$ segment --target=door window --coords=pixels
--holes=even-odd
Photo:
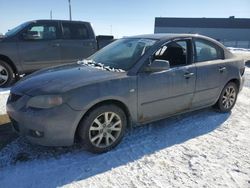
[[[64,38],[67,39],[73,39],[71,40],[78,39],[88,39],[89,37],[87,28],[84,24],[68,23],[62,23]]]
[[[179,40],[181,41],[174,41],[167,44],[160,48],[154,55],[154,59],[165,60],[169,61],[170,67],[182,66],[188,64],[188,52],[187,54],[188,48],[188,41],[184,40]]]
[[[209,61],[219,59],[223,59],[224,53],[223,55],[223,51],[220,47],[208,42],[209,41],[201,40],[195,40],[196,55],[195,60],[196,58],[196,62]]]
[[[57,38],[57,26],[54,24],[38,24],[31,26],[25,33],[27,38],[25,39],[34,40],[52,40]]]

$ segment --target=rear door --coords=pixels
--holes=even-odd
[[[59,27],[57,21],[41,21],[39,22],[33,23],[26,28],[19,36],[20,40],[18,43],[18,50],[20,61],[22,65],[25,72],[28,72],[55,65],[59,64],[61,60],[60,39],[59,40],[60,32]],[[32,38],[24,37],[26,35],[33,34]]]
[[[210,105],[216,102],[217,98],[220,94],[221,90],[222,81],[225,70],[224,53],[222,48],[211,42],[204,39],[194,39],[195,57],[195,62],[197,69],[197,76],[196,89],[192,105],[193,108],[197,108],[206,105]]]
[[[170,69],[165,71],[151,73],[145,72],[138,73],[138,116],[140,122],[150,121],[155,119],[159,119],[168,115],[175,114],[188,109],[191,105],[192,99],[194,94],[196,77],[196,69],[194,64],[192,64],[192,43],[190,39],[179,39],[179,40],[169,43],[163,46],[153,55],[154,59],[158,59],[165,60],[169,61],[170,65]]]
[[[92,30],[93,29],[90,29],[88,25],[83,22],[62,22],[61,25],[62,25],[63,39],[61,43],[62,57],[62,63],[69,63],[77,61],[90,56],[91,55],[97,50],[96,41],[93,35]]]

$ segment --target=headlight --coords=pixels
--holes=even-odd
[[[42,95],[40,96],[36,96],[31,98],[27,103],[27,107],[40,108],[44,109],[45,108],[51,108],[62,104],[63,103],[63,99],[62,96],[58,95]]]

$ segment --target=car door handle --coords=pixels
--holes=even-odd
[[[52,43],[51,46],[54,47],[60,47],[60,44],[58,43]]]
[[[184,76],[187,80],[188,79],[194,75],[194,73],[192,72],[188,72],[184,74]]]
[[[221,73],[225,71],[226,69],[226,67],[220,67],[219,70]]]

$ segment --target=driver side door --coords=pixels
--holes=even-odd
[[[192,64],[192,44],[190,39],[185,39],[181,40],[173,41],[163,46],[153,55],[154,59],[167,60],[170,64],[170,69],[158,72],[150,72],[141,71],[138,75],[138,112],[139,122],[146,122],[163,118],[167,116],[181,112],[187,110],[191,107],[192,99],[194,94],[196,77],[196,69],[194,64]]]
[[[59,35],[60,33],[58,23],[57,21],[50,21],[48,22],[44,21],[34,23],[28,26],[25,30],[20,36],[20,40],[18,43],[18,50],[21,63],[25,72],[31,72],[39,69],[57,65],[61,64],[61,52]],[[28,33],[32,33],[32,37],[28,38],[24,37]]]

